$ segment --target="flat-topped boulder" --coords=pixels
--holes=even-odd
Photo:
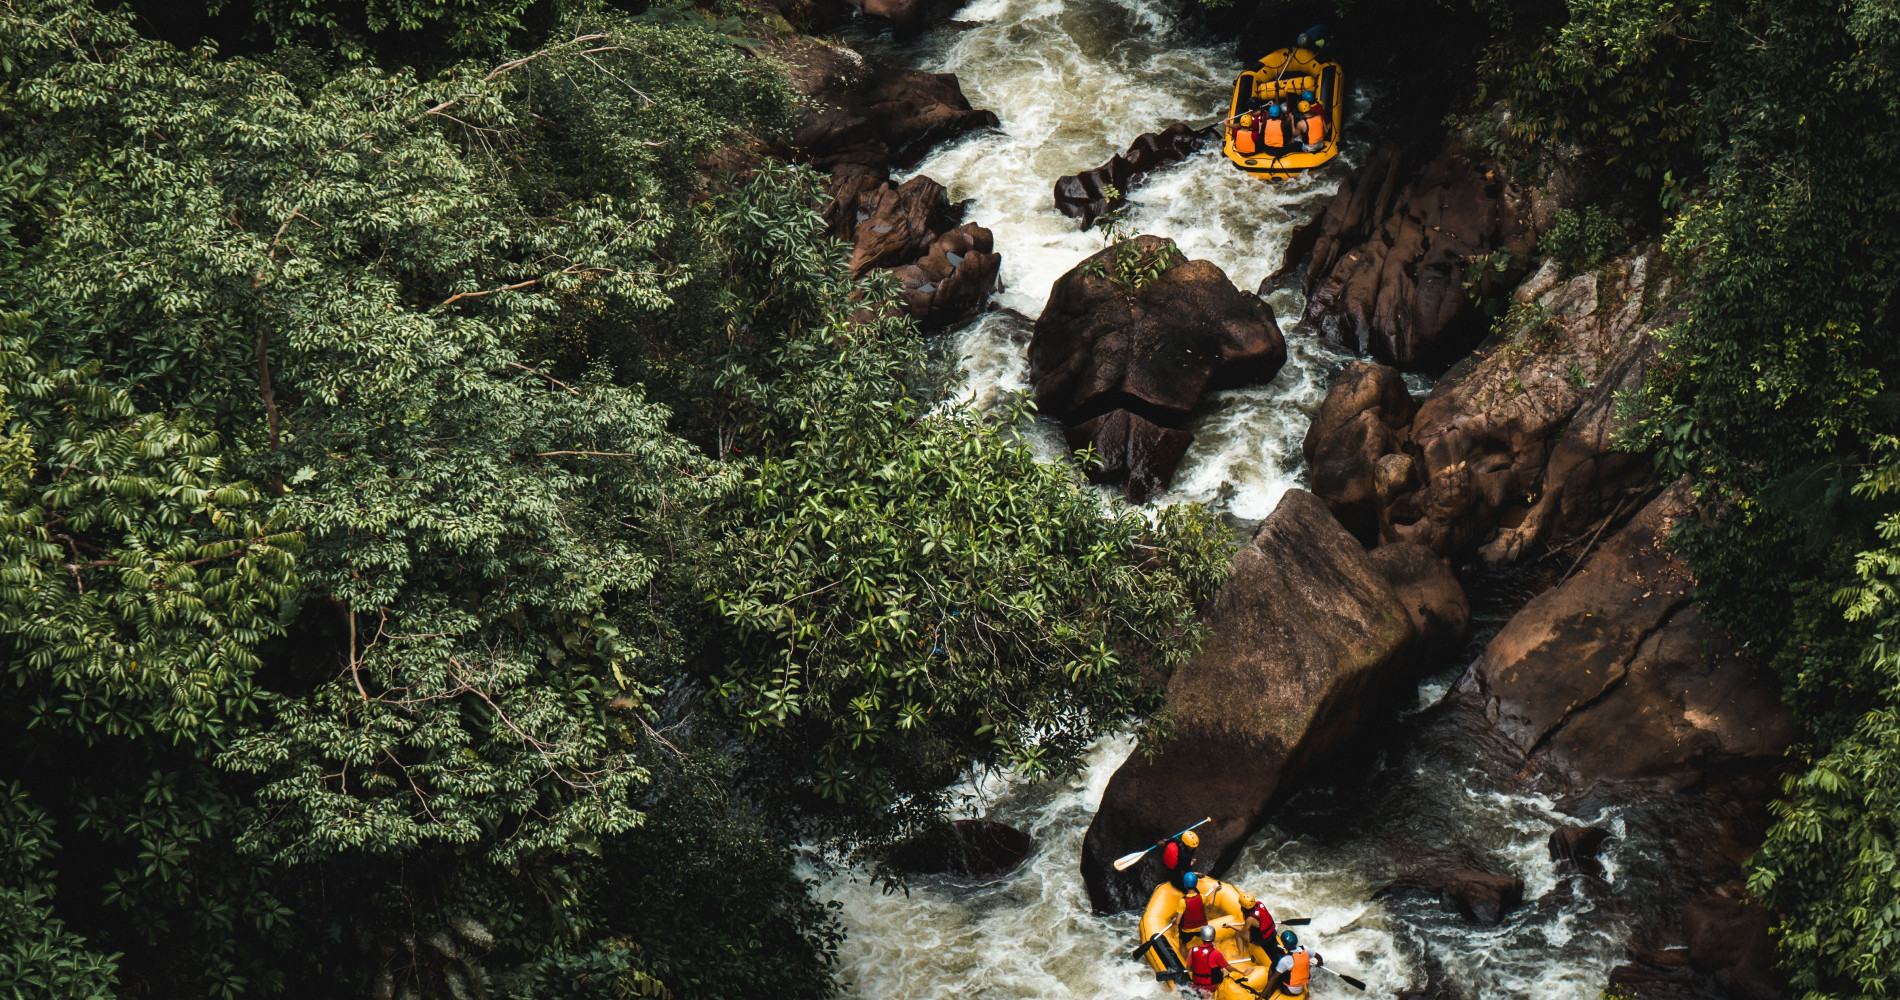
[[[1291,489],[1234,558],[1232,576],[1211,602],[1206,617],[1210,635],[1200,652],[1169,680],[1168,701],[1173,720],[1167,739],[1150,756],[1138,749],[1112,776],[1085,840],[1081,865],[1092,904],[1098,911],[1115,912],[1141,906],[1163,875],[1152,859],[1117,873],[1113,860],[1208,816],[1198,855],[1213,873],[1232,863],[1246,837],[1263,823],[1281,794],[1362,733],[1362,727],[1414,689],[1406,660],[1415,638],[1412,620],[1379,567],[1312,494]]]
[[[1181,437],[1149,431],[1178,431],[1208,390],[1268,382],[1286,360],[1285,344],[1270,309],[1256,296],[1239,290],[1214,263],[1187,259],[1168,239],[1142,235],[1091,256],[1056,281],[1027,350],[1038,409],[1069,428],[1073,448],[1095,443],[1105,459],[1119,451],[1121,464],[1095,470],[1098,481],[1124,484],[1130,499],[1138,502],[1168,487],[1179,452],[1169,459],[1143,442],[1186,449]],[[1147,274],[1131,282],[1122,275],[1123,268]],[[1116,411],[1127,411],[1131,418],[1097,419]],[[1141,453],[1130,456],[1128,441],[1136,441]]]

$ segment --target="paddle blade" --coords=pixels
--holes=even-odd
[[[1289,918],[1278,921],[1279,924],[1289,926],[1305,926],[1311,924],[1311,918]]]
[[[1113,867],[1118,871],[1123,871],[1138,863],[1153,847],[1125,855],[1115,861]]]
[[[1362,992],[1366,989],[1366,984],[1356,978],[1340,974],[1335,974],[1342,980],[1349,985]]]

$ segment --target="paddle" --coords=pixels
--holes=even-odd
[[[1362,981],[1334,970],[1323,965],[1314,965],[1313,967],[1332,974],[1362,993],[1366,988],[1366,984]],[[1230,960],[1231,963],[1245,962],[1254,964],[1258,964],[1251,957]]]
[[[1366,988],[1366,984],[1358,979],[1351,977],[1335,971],[1325,966],[1321,965],[1317,967],[1323,971],[1329,972],[1357,990],[1363,992]]]
[[[1133,852],[1116,860],[1113,867],[1118,871],[1125,871],[1141,860],[1147,853],[1165,845],[1169,841],[1211,821],[1210,816],[1175,834],[1139,851]]]
[[[1164,927],[1149,938],[1132,952],[1130,958],[1139,959],[1145,952],[1154,947],[1157,941],[1167,933],[1170,927]]]

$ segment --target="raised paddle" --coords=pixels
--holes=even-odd
[[[1141,850],[1123,856],[1115,861],[1113,867],[1118,871],[1125,871],[1141,860],[1146,854],[1164,845],[1169,841],[1211,821],[1210,816],[1175,834]]]

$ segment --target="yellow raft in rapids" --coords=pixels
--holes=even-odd
[[[1267,983],[1271,973],[1268,954],[1245,938],[1245,923],[1237,887],[1203,875],[1197,888],[1202,897],[1210,925],[1216,928],[1214,943],[1231,963],[1225,979],[1212,996],[1215,1000],[1301,1000],[1278,990],[1267,993]],[[1171,922],[1180,909],[1184,893],[1166,881],[1155,888],[1139,923],[1142,942],[1155,942],[1142,953],[1157,973],[1172,973],[1186,970],[1188,946],[1183,946]]]
[[[1338,63],[1321,62],[1318,53],[1309,47],[1281,49],[1259,60],[1259,68],[1241,73],[1235,83],[1227,126],[1223,130],[1223,152],[1238,168],[1261,177],[1281,178],[1318,167],[1338,155],[1344,102],[1343,77]],[[1326,110],[1328,126],[1326,143],[1315,152],[1293,152],[1277,157],[1266,153],[1244,154],[1236,148],[1235,130],[1231,123],[1241,115],[1264,109],[1270,101],[1297,100],[1303,91],[1312,91]]]

